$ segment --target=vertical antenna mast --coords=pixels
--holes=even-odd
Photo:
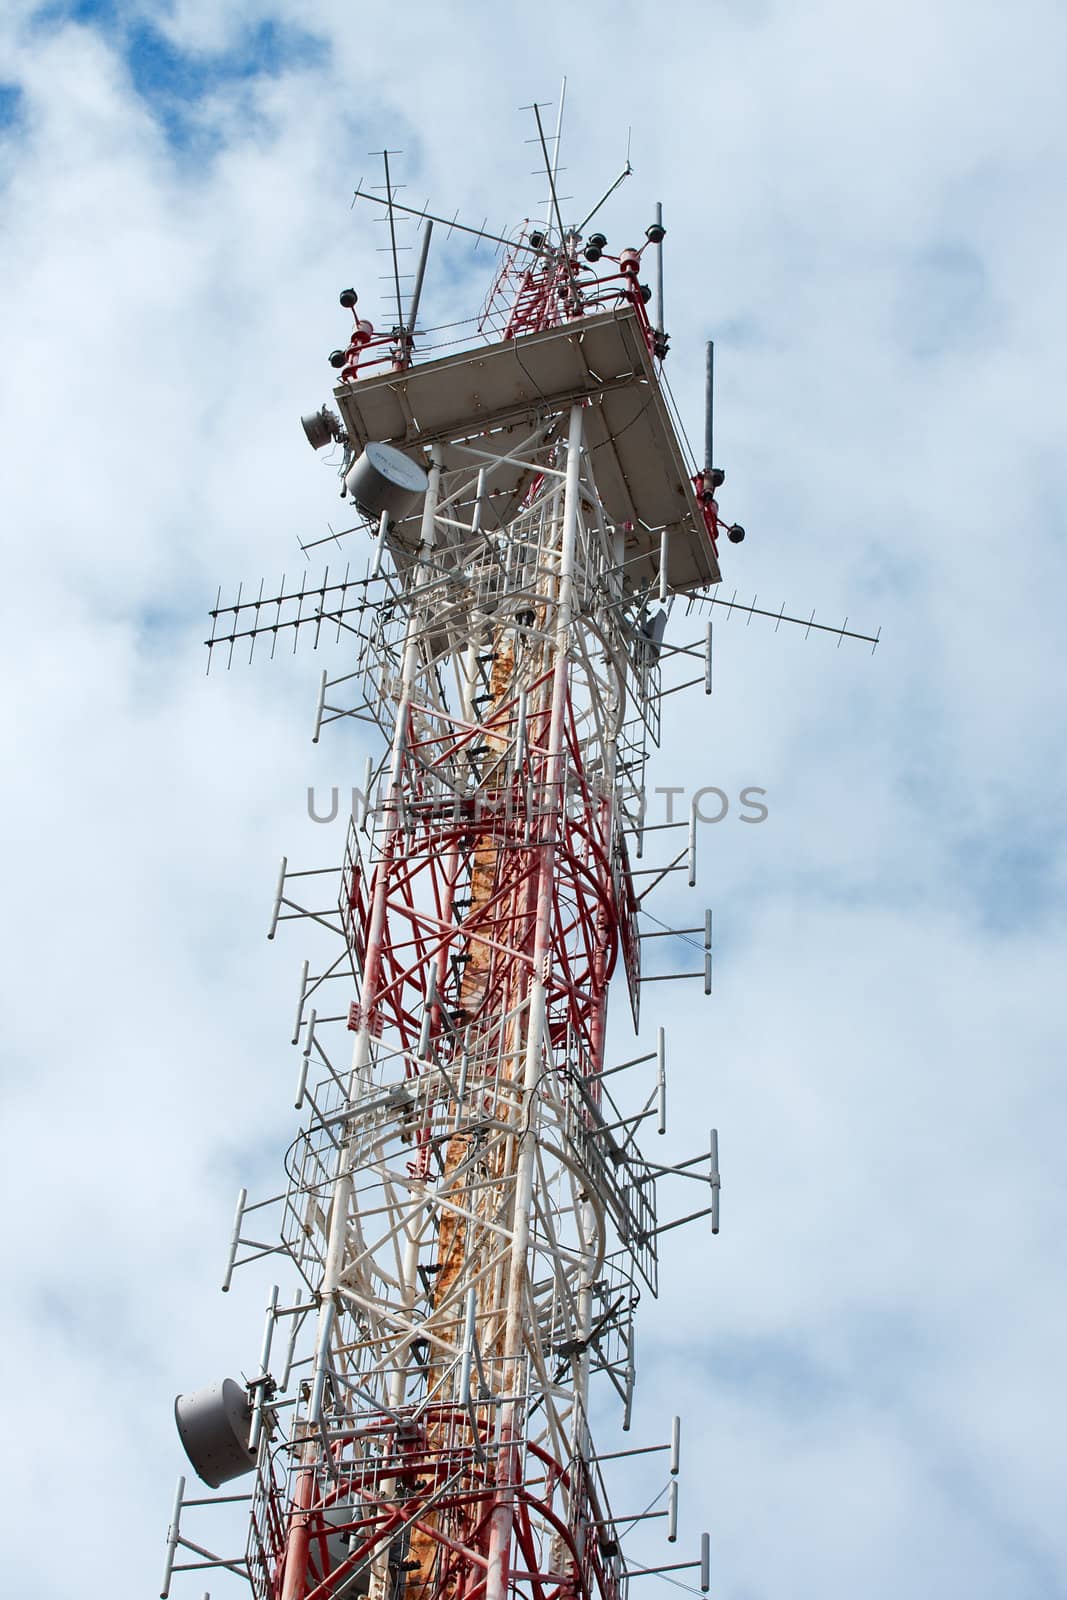
[[[661,357],[666,354],[664,307],[663,240],[665,233],[662,216],[662,204],[657,202],[655,210],[655,222],[651,237],[656,249],[656,290],[655,311],[656,315],[655,328],[659,343],[662,348]]]
[[[709,339],[706,344],[705,377],[705,421],[704,444],[704,471],[706,480],[710,481],[714,468],[713,428],[714,418],[714,343]]]

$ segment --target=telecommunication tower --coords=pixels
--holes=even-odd
[[[639,1135],[666,1120],[666,1042],[619,1063],[607,1051],[608,986],[618,971],[637,1027],[644,983],[689,978],[711,993],[711,912],[674,931],[649,916],[646,898],[671,873],[695,883],[696,817],[646,827],[642,794],[664,693],[712,686],[712,623],[683,645],[664,631],[673,602],[717,604],[720,536],[744,537],[719,519],[709,390],[704,461],[690,461],[665,378],[660,208],[639,245],[611,252],[605,234],[563,223],[550,138],[533,108],[551,198],[546,219],[498,236],[400,205],[386,155],[382,191],[356,191],[388,220],[395,280],[395,323],[377,333],[349,289],[339,297],[355,322],[348,345],[334,353],[334,403],[302,419],[310,444],[338,452],[341,483],[373,548],[367,568],[214,607],[211,652],[312,638],[339,647],[340,671],[322,674],[313,732],[359,720],[385,739],[361,784],[340,861],[333,869],[280,869],[268,936],[293,919],[322,939],[322,955],[303,961],[292,1040],[300,1048],[296,1106],[306,1114],[275,1196],[238,1200],[223,1288],[247,1261],[284,1257],[293,1286],[271,1292],[257,1373],[178,1397],[175,1417],[192,1466],[212,1490],[245,1478],[243,1494],[191,1495],[180,1479],[167,1541],[163,1597],[177,1573],[215,1569],[246,1579],[256,1600],[624,1600],[635,1577],[691,1567],[702,1591],[710,1587],[708,1536],[692,1559],[651,1568],[627,1560],[608,1490],[589,1422],[593,1385],[614,1385],[628,1429],[635,1377],[634,1314],[642,1286],[656,1293],[658,1236],[687,1221],[718,1232],[720,1178],[714,1129],[691,1160],[667,1167],[644,1154]],[[464,349],[434,356],[417,321],[433,225],[498,243],[496,277]],[[202,1542],[209,1505],[248,1501],[246,1549],[223,1557]],[[672,1423],[657,1510],[676,1539],[680,1429]],[[404,302],[396,230],[412,214],[423,223],[413,288]],[[642,944],[679,939],[689,970],[642,972]]]

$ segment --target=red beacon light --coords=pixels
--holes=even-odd
[[[374,328],[370,321],[358,318],[346,350],[332,352],[329,359],[332,366],[340,369],[341,381],[354,381],[357,377],[360,354],[372,341],[374,336]]]

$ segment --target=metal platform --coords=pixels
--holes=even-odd
[[[632,524],[625,537],[625,575],[631,588],[657,580],[662,530],[668,530],[668,584],[672,590],[685,591],[720,581],[718,565],[703,523],[677,434],[633,310],[591,316],[547,331],[340,386],[333,392],[350,438],[359,447],[376,440],[416,451],[432,443],[445,445],[479,437],[480,447],[507,454],[541,422],[560,416],[576,401],[589,400],[585,418],[586,448],[605,509],[616,525]],[[493,471],[494,493],[517,503],[531,474],[518,466],[505,465]],[[501,523],[506,522],[512,506],[498,505]]]

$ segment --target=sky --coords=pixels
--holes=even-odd
[[[700,888],[670,888],[654,909],[667,921],[716,913],[715,995],[664,985],[645,991],[642,1043],[669,1025],[671,1128],[661,1149],[688,1155],[694,1128],[720,1128],[723,1232],[664,1239],[661,1300],[642,1305],[633,1443],[663,1438],[673,1412],[684,1413],[681,1512],[676,1560],[708,1529],[719,1600],[1050,1600],[1067,1593],[1065,1318],[1063,594],[1067,577],[1063,424],[1067,16],[1054,2],[726,0],[587,8],[336,4],[7,4],[0,22],[0,228],[4,495],[5,973],[2,1353],[6,1380],[2,1589],[26,1600],[128,1600],[156,1593],[179,1453],[171,1397],[255,1364],[270,1269],[217,1294],[237,1187],[270,1192],[295,1126],[291,1032],[302,937],[264,940],[278,861],[324,867],[340,859],[341,833],[309,820],[305,793],[358,782],[366,748],[351,734],[309,743],[320,664],[309,652],[204,676],[205,615],[217,592],[303,570],[299,543],[340,525],[335,478],[308,449],[297,418],[328,399],[346,284],[375,303],[382,231],[350,198],[385,145],[416,203],[502,227],[541,209],[529,102],[553,102],[568,77],[563,190],[580,216],[631,157],[634,172],[602,215],[611,245],[633,242],[663,202],[670,381],[693,438],[700,436],[703,340],[715,337],[722,509],[749,537],[724,551],[724,593],[883,633],[878,650],[739,619],[717,622],[714,695],[671,703],[652,783],[767,790],[767,822],[745,827],[735,809],[700,834]],[[441,323],[477,309],[493,259],[454,242],[431,259],[427,305]],[[639,1509],[661,1485],[647,1468],[619,1477],[619,1510]],[[634,1053],[620,1005],[609,1048]]]

